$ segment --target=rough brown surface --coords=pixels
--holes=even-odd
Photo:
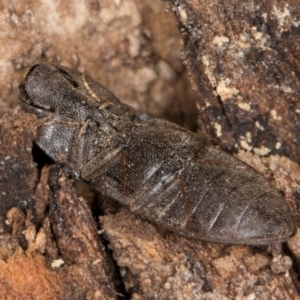
[[[196,242],[174,235],[165,236],[151,225],[142,221],[126,211],[123,211],[114,216],[106,216],[101,219],[106,234],[111,244],[127,288],[132,294],[132,299],[269,299],[273,297],[277,299],[295,299],[297,292],[288,271],[292,265],[289,257],[278,254],[273,257],[266,247],[257,248],[219,245],[215,244]],[[282,265],[280,269],[277,265]]]
[[[1,183],[0,213],[1,221],[0,248],[0,263],[1,267],[0,278],[1,285],[0,298],[6,299],[115,299],[115,291],[106,264],[105,254],[97,233],[97,226],[86,203],[78,197],[69,179],[57,168],[44,167],[38,177],[38,165],[33,161],[32,150],[32,141],[39,122],[33,115],[24,113],[19,108],[8,113],[0,122],[1,142],[1,167],[0,171]],[[37,159],[41,163],[42,159]]]
[[[16,105],[18,97],[18,92],[17,88],[27,68],[36,62],[49,62],[61,64],[81,71],[98,80],[125,102],[141,112],[157,116],[168,116],[172,119],[192,126],[193,122],[187,117],[196,116],[193,101],[187,101],[189,85],[186,80],[181,80],[184,69],[180,58],[181,44],[173,15],[164,13],[164,4],[159,1],[149,0],[145,1],[139,0],[114,1],[108,0],[99,1],[87,0],[77,2],[71,1],[27,1],[2,1],[0,5],[0,17],[1,25],[0,36],[1,40],[0,51],[0,115],[9,108]],[[194,98],[196,94],[190,93],[190,98]]]
[[[35,165],[32,161],[32,141],[38,123],[34,117],[30,119],[22,118],[22,112],[19,119],[14,117],[15,113],[9,112],[2,120],[2,124],[6,125],[0,127],[0,170],[1,174],[0,187],[0,213],[5,212],[14,206],[22,207],[25,209],[33,205],[32,196],[34,192],[35,184],[38,178],[38,172]],[[23,182],[22,186],[19,182]]]
[[[120,209],[111,199],[102,199],[101,208],[91,205],[92,211],[76,194],[68,177],[62,171],[45,166],[45,157],[39,152],[32,157],[32,141],[38,121],[32,116],[17,110],[6,114],[0,125],[0,212],[2,216],[0,240],[0,299],[113,299],[118,297],[115,291],[123,294],[125,299],[299,299],[299,286],[300,234],[295,235],[281,251],[280,247],[251,247],[227,246],[190,240],[163,231],[124,209]],[[224,148],[234,149],[235,145],[256,154],[239,150],[238,157],[254,167],[271,180],[284,192],[296,214],[299,207],[300,168],[287,157],[299,163],[299,131],[297,126],[299,59],[297,28],[300,14],[297,1],[273,2],[229,1],[225,6],[222,1],[185,1],[181,0],[168,7],[175,12],[185,46],[184,58],[187,64],[193,84],[199,94],[199,124],[203,130]],[[1,113],[17,103],[18,95],[17,87],[27,67],[34,63],[43,61],[59,63],[84,71],[113,91],[120,99],[142,112],[165,117],[187,124],[187,116],[197,112],[188,100],[198,98],[188,91],[186,80],[181,77],[183,70],[179,55],[182,47],[172,14],[164,14],[164,5],[158,1],[147,0],[83,1],[75,4],[71,1],[50,2],[25,0],[21,2],[3,0],[0,6],[1,33],[0,104]],[[100,222],[105,242],[101,239],[91,212],[96,216],[102,215]],[[113,267],[121,276],[113,276]],[[89,193],[89,200],[94,204],[93,195]],[[274,153],[267,158],[260,155]],[[108,256],[111,251],[115,262]],[[87,197],[87,191],[79,193]]]
[[[241,148],[255,153],[261,156],[272,154],[284,155],[299,163],[300,129],[299,121],[300,105],[299,99],[300,85],[300,32],[299,28],[300,2],[291,0],[281,1],[235,1],[218,1],[178,0],[170,1],[172,10],[174,10],[185,48],[184,59],[189,71],[193,85],[200,96],[199,103],[199,122],[203,130],[225,149],[237,150]]]

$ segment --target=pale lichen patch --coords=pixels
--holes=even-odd
[[[233,96],[238,94],[239,92],[236,88],[227,86],[229,85],[231,81],[229,78],[225,78],[220,80],[217,85],[216,90],[217,95],[219,95],[222,101],[224,101],[233,97]]]
[[[290,16],[290,12],[288,8],[288,4],[287,3],[283,9],[279,8],[274,5],[273,8],[273,13],[275,17],[276,17],[278,21],[279,29],[280,33],[284,31],[284,23],[288,20],[286,19]]]
[[[238,104],[238,107],[246,111],[250,111],[251,107],[250,104],[241,102],[241,103]]]
[[[212,86],[215,87],[216,85],[216,79],[213,74],[209,67],[210,64],[209,59],[207,55],[203,55],[202,58],[202,62],[205,67],[204,73],[206,74]]]
[[[286,85],[282,84],[279,88],[281,90],[286,93],[293,93],[294,91],[292,88]]]
[[[216,123],[214,123],[214,126],[217,137],[220,137],[222,134],[222,126],[220,124]]]
[[[222,47],[224,44],[228,44],[229,42],[229,38],[225,36],[215,36],[212,42],[214,43],[212,44],[216,44],[218,47]]]
[[[261,148],[253,148],[254,153],[260,156],[264,156],[268,155],[271,151],[272,150],[264,146],[259,147]]]
[[[245,140],[241,140],[240,143],[241,147],[246,150],[249,151],[251,151],[253,147]]]
[[[59,258],[60,259],[53,260],[53,262],[51,264],[51,268],[53,268],[53,269],[61,267],[65,263],[63,259]]]
[[[240,139],[240,144],[242,148],[248,151],[251,151],[253,148],[251,144],[252,140],[251,132],[247,132],[245,136],[241,136]]]
[[[268,14],[267,13],[263,13],[262,16],[262,17],[266,23],[267,19]]]
[[[275,148],[278,149],[283,145],[279,142],[278,141],[275,145]]]
[[[251,132],[247,132],[246,135],[246,140],[249,144],[250,142],[251,144],[252,140]]]
[[[240,33],[239,39],[237,43],[237,47],[241,53],[241,50],[245,51],[245,50],[250,48],[251,46],[250,42],[249,41],[249,37],[246,33],[242,33],[241,35]]]
[[[251,26],[251,33],[256,42],[256,45],[264,49],[268,48],[268,41],[270,38],[266,34],[262,32],[257,30],[257,27],[253,26],[252,28]]]
[[[254,26],[252,27],[251,28],[251,32],[254,38],[257,40],[261,39],[263,37],[263,33],[259,31],[256,30],[258,29]]]
[[[300,21],[293,21],[292,24],[293,26],[298,28],[300,24]]]
[[[256,120],[255,125],[258,129],[262,130],[266,129],[257,121]]]
[[[184,10],[184,6],[178,6],[178,10],[180,17],[180,18],[182,22],[182,23],[186,25],[188,17],[185,8]]]
[[[275,120],[281,120],[282,118],[282,117],[277,115],[277,111],[273,109],[273,110],[270,111],[271,117]]]

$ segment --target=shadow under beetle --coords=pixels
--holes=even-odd
[[[70,167],[75,176],[79,176],[95,190],[100,191],[117,200],[144,218],[174,232],[192,238],[221,243],[262,245],[286,241],[295,232],[295,225],[291,212],[282,195],[266,179],[253,169],[232,156],[209,145],[201,134],[193,132],[170,122],[135,113],[132,108],[122,103],[111,93],[98,83],[82,73],[61,66],[48,64],[39,64],[31,67],[20,87],[20,99],[22,108],[45,120],[38,130],[36,144],[55,161]]]

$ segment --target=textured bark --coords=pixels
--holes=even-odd
[[[96,79],[113,92],[121,99],[143,113],[147,113],[156,116],[166,116],[173,120],[192,126],[196,119],[195,102],[186,100],[196,98],[184,76],[184,70],[180,56],[181,47],[179,35],[172,14],[164,14],[164,4],[159,1],[145,0],[133,0],[117,1],[106,0],[63,1],[5,1],[0,2],[0,19],[2,26],[0,32],[1,41],[0,50],[1,61],[0,76],[0,116],[9,108],[16,105],[18,97],[18,86],[26,69],[36,62],[47,62],[61,64],[81,71]]]
[[[288,275],[291,264],[291,259],[278,253],[272,257],[271,248],[265,247],[226,246],[209,243],[196,242],[171,234],[165,235],[148,223],[144,222],[127,212],[123,211],[113,216],[106,216],[101,219],[105,233],[110,241],[128,291],[132,294],[132,299],[272,299],[294,299],[298,297],[297,291],[293,283],[292,276]]]
[[[74,1],[47,2],[41,1],[3,1],[0,5],[0,18],[2,23],[0,52],[2,65],[0,70],[1,112],[16,104],[18,97],[17,87],[27,67],[41,61],[60,63],[87,73],[111,90],[122,100],[142,112],[165,117],[189,125],[187,117],[198,114],[199,124],[208,137],[223,148],[252,150],[255,154],[240,150],[236,155],[274,181],[275,185],[282,190],[296,213],[299,208],[300,172],[299,166],[297,116],[299,88],[299,57],[298,2],[271,2],[219,1],[169,1],[169,10],[174,11],[184,43],[184,57],[193,85],[201,98],[190,92],[180,60],[180,41],[172,14],[164,14],[164,5],[157,1],[142,1],[136,0],[112,1],[79,1],[75,6]],[[115,292],[124,294],[124,299],[299,299],[299,233],[282,248],[274,246],[266,247],[228,246],[191,240],[163,231],[117,205],[113,200],[104,198],[99,203],[93,194],[84,188],[74,191],[72,181],[63,171],[44,166],[52,163],[39,151],[31,146],[39,121],[32,116],[15,109],[4,116],[0,124],[0,206],[1,224],[0,247],[0,272],[1,298],[44,299],[111,299],[119,297]],[[100,232],[90,212],[97,218],[100,214]],[[191,103],[197,99],[199,111]],[[78,196],[89,200],[90,207]]]
[[[198,104],[199,108],[199,122],[203,130],[225,149],[231,150],[244,149],[262,156],[272,154],[284,155],[299,163],[300,129],[299,121],[300,105],[299,97],[300,87],[300,32],[299,27],[300,5],[299,1],[235,1],[218,1],[176,0],[171,2],[185,46],[184,59],[189,71],[192,82],[200,97]]]
[[[65,175],[54,168],[44,167],[39,178],[38,173],[38,165],[33,161],[32,150],[32,144],[39,121],[33,115],[24,113],[20,109],[9,112],[0,122],[1,154],[1,167],[0,171],[1,183],[0,214],[1,218],[0,257],[1,270],[0,275],[1,288],[0,295],[2,299],[39,299],[116,299],[112,281],[106,265],[106,257],[97,232],[97,226],[86,203],[76,195],[75,189]],[[42,163],[44,158],[39,158],[37,162]],[[51,176],[49,180],[49,171]]]

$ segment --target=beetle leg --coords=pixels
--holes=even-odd
[[[83,165],[86,160],[86,156],[89,154],[85,151],[86,141],[85,134],[87,129],[90,122],[90,120],[86,120],[80,128],[74,142],[73,142],[71,154],[71,159],[69,159],[73,162],[74,168],[74,169],[79,170],[81,169],[82,163]]]
[[[119,164],[122,157],[122,147],[117,148],[113,149],[110,148],[103,151],[99,153],[99,154],[84,165],[81,171],[81,176],[84,180],[88,181],[92,181],[97,178],[102,176],[105,172],[117,164]]]

